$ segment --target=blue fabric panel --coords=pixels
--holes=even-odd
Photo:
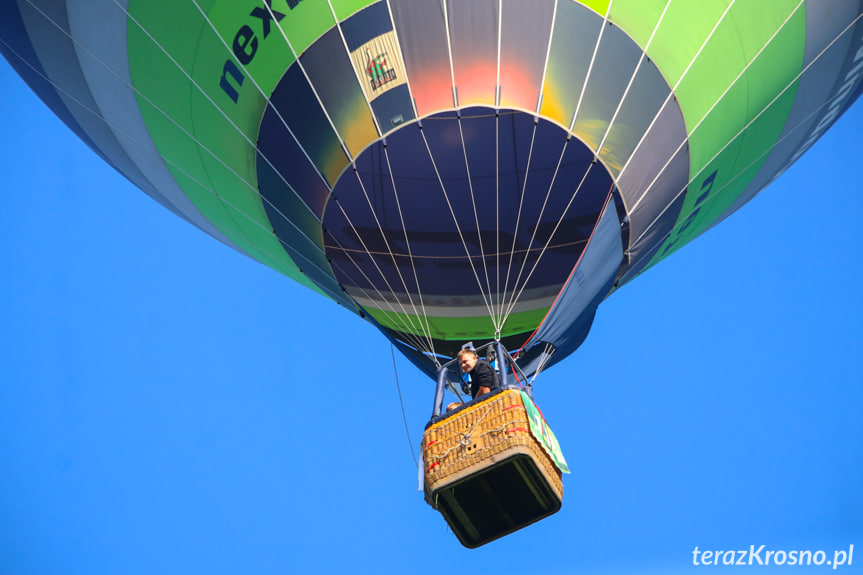
[[[16,2],[12,0],[0,2],[0,51],[16,72],[52,111],[59,118],[86,144],[104,158],[96,145],[84,131],[69,111],[48,79],[47,75],[38,58],[28,37]]]
[[[258,180],[265,210],[276,235],[283,247],[304,274],[333,299],[351,310],[356,310],[356,305],[345,295],[337,281],[330,271],[330,266],[323,251],[323,241],[319,221],[276,171],[263,160],[259,150],[257,165]]]
[[[542,348],[542,343],[551,343],[557,349],[548,365],[555,363],[555,358],[563,359],[580,346],[588,332],[597,308],[612,286],[623,255],[623,246],[620,233],[620,225],[614,204],[610,199],[585,251],[554,305],[527,345]],[[522,368],[528,376],[537,369],[529,359]]]
[[[554,124],[520,112],[507,112],[497,116],[492,108],[463,109],[461,119],[453,112],[443,112],[417,123],[402,126],[386,138],[386,149],[380,141],[367,148],[356,160],[357,173],[341,176],[333,193],[339,204],[329,203],[324,218],[328,255],[342,284],[382,293],[418,291],[412,267],[417,269],[422,296],[478,295],[477,274],[487,290],[540,290],[557,294],[580,256],[614,184],[601,163],[593,163],[593,153],[577,139],[566,140],[566,133]]]
[[[271,103],[267,107],[259,132],[258,139],[257,171],[259,180],[272,178],[262,172],[275,170],[285,181],[279,183],[280,189],[299,194],[307,209],[321,219],[329,190],[321,176],[283,122],[279,113]],[[261,191],[267,198],[269,193],[268,188],[261,184]]]
[[[403,123],[413,120],[415,117],[411,102],[410,92],[407,84],[403,84],[384,93],[371,101],[371,106],[376,118],[382,132],[386,133]]]
[[[341,26],[349,52],[353,51],[374,38],[392,30],[392,22],[385,2],[381,1],[366,7],[343,22]]]

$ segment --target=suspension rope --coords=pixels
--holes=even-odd
[[[594,154],[598,157],[603,148],[604,144],[614,125],[625,100],[646,57],[646,53],[650,46],[658,30],[671,2],[669,1],[665,6],[642,52],[638,62],[619,101],[605,132]],[[570,138],[567,138],[560,155],[539,214],[528,244],[528,251],[532,246],[542,220],[542,217],[561,166]],[[527,264],[527,258],[524,258],[514,285],[517,286]],[[509,310],[513,310],[516,298],[514,291]],[[518,294],[520,296],[527,285],[528,277]],[[563,218],[558,221],[559,225]]]
[[[349,272],[336,262],[331,264],[341,272],[344,276],[352,281],[355,288],[362,292],[363,296],[368,299],[373,301],[377,300],[383,302],[390,309],[389,313],[386,309],[377,308],[393,324],[402,326],[401,330],[408,342],[417,349],[425,349],[423,342],[420,337],[414,334],[413,328],[402,319],[400,315],[393,306],[392,302],[384,296],[367,275],[362,268],[351,256],[349,252],[344,253],[357,270],[377,294],[378,298],[372,297],[369,291],[362,287],[360,282],[356,281]]]
[[[381,277],[390,293],[393,294],[393,298],[401,309],[413,333],[423,330],[415,326],[411,318],[415,317],[407,311],[399,298],[395,296],[396,293],[386,276],[369,250],[368,247],[351,220],[349,216],[339,202],[333,202],[336,204],[362,246],[365,254],[368,254],[370,260]],[[388,299],[375,288],[378,293],[383,300],[388,303]],[[374,286],[375,284],[366,276],[370,284]],[[351,261],[359,268],[359,266],[351,257]],[[393,312],[396,313],[393,308]]]
[[[512,243],[509,262],[507,266],[507,271],[503,289],[504,297],[504,301],[506,301],[506,295],[509,285],[510,274],[513,264],[513,253],[518,235],[524,199],[527,189],[527,185],[528,173],[534,145],[537,127],[537,123],[534,122],[528,156],[527,168],[525,169],[524,178],[519,196],[519,202]],[[514,296],[517,286],[514,284],[512,293]],[[508,314],[504,314],[504,318],[501,324],[501,327],[505,321]],[[515,161],[515,166],[516,174],[518,171],[518,165]],[[515,140],[515,133],[513,137]]]
[[[557,164],[547,191],[539,214],[537,219],[537,223],[534,228],[526,251],[529,252],[532,247],[537,232],[540,226],[541,220],[559,171],[567,147],[570,140],[568,138],[564,143]],[[515,300],[515,290],[522,275],[529,256],[526,255],[522,260],[518,275],[514,283],[513,298],[508,304],[514,304]],[[536,259],[538,264],[539,258]]]
[[[346,143],[343,139],[325,106],[300,59],[293,47],[281,25],[275,25],[279,31],[302,73],[320,106],[343,150],[347,157],[352,161],[354,159]],[[269,2],[262,0],[263,5],[274,22],[279,22],[273,12]]]
[[[457,231],[472,271],[476,280],[479,290],[491,318],[493,317],[493,312],[489,304],[489,301],[482,287],[481,281],[472,260],[470,257],[470,252],[461,230],[455,213],[450,202],[449,197],[435,161],[428,142],[424,133],[420,127],[420,134],[421,134],[430,158],[440,186],[454,222]]]
[[[630,164],[636,152],[645,140],[655,123],[659,118],[662,111],[666,104],[673,98],[676,91],[713,36],[726,16],[730,11],[736,0],[731,0],[725,10],[716,23],[674,85],[671,89],[663,104],[659,106],[657,112],[633,150],[633,153],[622,168],[618,175],[618,181]]]
[[[256,142],[252,142],[245,134],[242,129],[238,127],[228,115],[224,113],[214,101],[209,96],[180,65],[143,26],[133,19],[133,20],[155,45],[160,49],[215,108],[219,110],[222,115],[247,142],[254,147],[259,154],[264,158],[267,163],[286,185],[295,195],[301,203],[305,204],[302,198],[285,179],[270,161],[258,148]],[[315,164],[289,126],[279,110],[274,106],[270,106],[280,121],[282,125],[297,145],[327,189],[332,192],[331,186],[323,174]],[[214,25],[198,3],[198,0],[192,0],[198,10],[229,55],[233,57],[233,50],[227,44],[218,32]],[[263,98],[269,102],[269,97],[264,91],[251,73],[248,78],[252,84]],[[270,16],[276,21],[271,12]],[[127,13],[130,19],[133,17]],[[297,59],[295,53],[293,58]],[[314,213],[313,215],[320,221]]]
[[[582,178],[575,190],[572,194],[570,199],[550,235],[549,238],[529,273],[517,296],[513,299],[511,304],[507,311],[507,319],[514,309],[519,297],[520,297],[537,267],[542,256],[548,248],[552,239],[565,218],[568,211],[595,163],[589,165]],[[613,190],[614,183],[611,185]],[[610,188],[609,193],[612,192]]]
[[[462,125],[461,115],[459,115],[457,120],[464,158],[471,201],[473,209],[477,232],[478,244],[479,246],[486,284],[490,299],[491,293],[491,289],[486,260],[486,254],[484,250],[482,236],[482,231],[480,227],[478,211],[473,186]],[[497,323],[493,313],[493,306],[489,306],[489,310],[494,327],[497,332],[502,327]]]
[[[677,154],[688,142],[691,137],[709,116],[715,107],[719,104],[738,81],[755,62],[758,58],[784,28],[804,3],[804,0],[800,0],[795,8],[786,18],[779,27],[756,53],[752,58],[704,114],[698,122],[688,132],[673,154],[672,153],[662,168],[645,189],[640,198],[636,201],[631,209],[630,213],[633,213],[639,206],[644,198],[648,197],[650,191],[671,163],[674,158]],[[643,232],[639,238],[643,236]]]
[[[327,0],[327,4],[330,9],[331,14],[338,30],[345,52],[350,56],[351,52],[348,46],[341,24],[333,6],[331,0]],[[372,113],[371,116],[378,134],[383,134],[384,132],[381,128],[376,114]],[[364,79],[361,76],[356,66],[351,66],[358,84],[362,85]],[[365,90],[360,90],[366,103],[370,110],[372,111],[371,102],[366,94]],[[268,10],[272,10],[268,4]],[[266,0],[264,3],[267,4]]]
[[[652,42],[666,14],[672,0],[669,0],[665,5],[661,14],[649,38],[642,51],[637,64],[629,79],[628,83],[619,101],[606,130],[596,150],[596,155],[599,156],[619,114],[627,97],[636,77],[645,59]]]
[[[413,446],[413,443],[410,436],[409,426],[407,420],[404,404],[401,392],[397,370],[393,344],[391,342],[391,352],[393,364],[395,378],[403,419],[406,434],[414,464],[415,467],[419,465]]]
[[[704,205],[724,190],[745,173],[753,166],[762,160],[766,156],[771,153],[776,146],[777,145],[788,138],[808,122],[811,118],[815,116],[825,107],[832,102],[828,100],[814,109],[797,123],[794,127],[789,130],[785,131],[785,134],[779,138],[773,146],[763,152],[741,169],[733,176],[727,180],[725,184],[715,190],[711,190],[701,204]],[[672,235],[678,228],[685,224],[686,218],[685,218],[673,226],[666,236],[666,239]],[[842,33],[831,41],[831,45],[849,30],[855,24],[852,22]],[[631,267],[634,267],[643,260],[647,254],[643,254],[635,261]],[[690,184],[702,173],[704,169],[702,169],[690,180]],[[741,135],[746,128],[743,129],[726,146],[730,144],[735,139]],[[721,149],[705,166],[709,165],[711,161],[723,151]],[[677,197],[686,190],[687,186],[674,197]],[[783,91],[787,90],[794,82],[792,81]],[[826,51],[826,47],[819,55],[819,57]],[[756,120],[758,116],[755,116],[750,124]],[[781,94],[774,99],[774,101],[782,96]],[[765,108],[759,115],[765,112],[767,108]],[[855,21],[861,18],[861,14]],[[657,221],[655,219],[651,226]],[[640,240],[643,235],[638,238]],[[772,105],[773,101],[768,106]],[[632,245],[635,247],[636,243]]]
[[[437,367],[440,367],[434,347],[434,341],[431,335],[431,330],[426,311],[421,288],[408,235],[393,171],[386,145],[384,145],[383,150],[393,189],[396,205],[404,235],[407,253],[411,266],[419,300],[426,331],[428,334],[428,345],[431,356]]]
[[[857,22],[863,17],[863,14],[859,15],[824,48],[819,53],[816,57],[799,72],[770,102],[761,109],[757,115],[756,115],[741,129],[719,150],[706,162],[704,164],[700,170],[690,178],[688,182],[674,197],[659,214],[644,230],[631,245],[629,252],[631,252],[634,247],[639,244],[642,239],[647,233],[662,217],[669,208],[669,207],[673,205],[675,200],[688,189],[689,185],[694,182],[715,159],[734,142],[759,118],[781,97],[782,97],[787,90],[796,83],[799,78],[816,62],[823,56],[826,52],[837,40],[854,27]],[[684,220],[680,220],[680,222],[675,225],[672,231],[678,228]],[[817,107],[817,109],[821,109],[828,102],[825,102]],[[699,124],[695,126],[690,134],[701,125],[700,121]],[[777,140],[777,143],[786,137],[787,135]],[[712,197],[716,193],[711,193],[709,197]],[[772,150],[775,144],[768,151]],[[752,59],[758,58],[756,53],[756,57]],[[718,104],[718,100],[714,105]],[[776,36],[774,35],[771,39]],[[740,175],[738,174],[735,178]]]
[[[408,288],[397,261],[370,198],[363,181],[355,167],[353,172],[356,176],[378,229],[382,237],[387,253],[391,260],[408,299],[413,310],[413,315],[418,317],[421,316],[427,321],[424,327],[420,321],[420,328],[427,337],[430,345],[431,336],[428,330],[427,319],[424,313],[421,314],[413,300],[410,289]],[[363,246],[370,259],[374,257],[363,242]],[[340,210],[348,217],[343,208],[339,205]],[[391,289],[394,297],[398,299],[394,291]],[[351,228],[356,232],[351,222]]]
[[[116,134],[122,135],[142,148],[160,157],[166,163],[188,178],[203,190],[213,195],[221,204],[235,212],[266,233],[272,234],[273,230],[264,226],[253,217],[243,211],[213,189],[177,164],[167,158],[160,156],[157,149],[135,137],[111,122],[98,112],[93,110],[75,96],[54,82],[38,70],[7,43],[0,39],[5,47],[33,72],[70,100],[79,105],[82,110],[105,123]],[[200,147],[234,175],[251,191],[259,195],[262,201],[270,206],[292,226],[318,251],[322,253],[321,247],[291,221],[286,218],[253,186],[198,140],[184,129],[172,118],[137,90],[124,82],[128,86],[160,113]],[[239,227],[236,231],[244,237],[254,249],[274,260],[296,266],[298,265],[287,252],[274,253],[252,242]],[[314,261],[297,251],[296,255],[302,258],[309,266],[323,273],[327,273]],[[105,68],[122,79],[118,74],[97,57],[93,55]],[[274,236],[278,242],[286,248],[291,248],[282,238]],[[88,49],[69,36],[78,45],[89,53]],[[43,14],[51,23],[62,30],[55,22]],[[331,290],[318,286],[325,291]],[[285,261],[286,256],[291,259]]]
[[[583,85],[580,94],[578,101],[569,126],[568,131],[572,132],[575,125],[586,90],[588,84],[591,76],[601,42],[609,17],[613,0],[610,0],[606,10],[594,48]]]

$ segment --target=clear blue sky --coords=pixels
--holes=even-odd
[[[0,65],[0,174],[0,575],[380,573],[578,573],[831,572],[831,567],[694,567],[692,549],[826,550],[856,548],[853,564],[836,571],[863,574],[863,387],[860,222],[863,215],[863,105],[859,104],[774,185],[725,222],[615,294],[600,307],[592,332],[579,352],[538,378],[534,392],[569,461],[563,508],[557,515],[478,550],[464,550],[417,490],[417,475],[403,423],[390,346],[372,327],[322,297],[229,249],[170,214],[106,165],[55,118],[4,63]],[[398,378],[415,451],[432,405],[433,382],[397,356]]]

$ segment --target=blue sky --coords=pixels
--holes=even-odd
[[[858,104],[787,173],[737,214],[613,295],[600,308],[591,334],[580,350],[536,380],[535,396],[562,445],[570,467],[561,512],[533,526],[474,551],[464,549],[417,491],[417,474],[405,430],[390,345],[374,328],[329,301],[222,245],[166,211],[102,162],[52,115],[4,62],[0,67],[3,112],[0,116],[0,214],[0,534],[0,575],[315,573],[571,573],[830,572],[832,567],[694,567],[692,549],[748,550],[751,545],[786,551],[857,549],[853,563],[836,571],[863,574],[863,379],[859,233],[863,207],[863,154],[859,153],[863,108]],[[395,364],[414,451],[431,409],[434,384],[399,356]]]

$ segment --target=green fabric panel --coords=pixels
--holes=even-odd
[[[220,229],[227,237],[245,250],[255,260],[292,277],[281,268],[289,270],[297,269],[289,255],[278,245],[273,246],[271,233],[256,226],[243,215],[226,207],[218,197],[195,181],[174,169],[171,170],[178,183],[188,195],[201,201],[197,206],[209,219],[209,211],[222,215],[226,220],[230,220],[231,226]],[[292,278],[324,295],[321,291],[297,271],[299,278]],[[247,225],[241,225],[244,220]]]
[[[364,8],[376,2],[378,0],[330,0],[330,2],[338,20],[342,21]]]
[[[196,62],[194,78],[198,83],[236,123],[242,124],[243,130],[252,141],[256,140],[258,125],[266,102],[246,103],[246,98],[254,98],[262,93],[269,97],[286,70],[296,59],[275,22],[269,19],[269,34],[262,19],[251,15],[254,10],[263,8],[261,0],[234,0],[216,3],[211,13],[206,14],[212,25],[208,25],[198,39],[198,58],[202,61]],[[239,95],[238,102],[234,103],[219,86],[224,64],[229,57],[246,75],[254,78],[254,83],[246,78],[238,89]],[[250,62],[244,64],[238,61],[233,52],[234,41],[243,26],[248,26],[254,34],[257,47]],[[273,8],[274,16],[284,15],[279,24],[284,25],[293,14],[284,3],[275,2]],[[244,108],[243,118],[235,118],[239,108]],[[257,117],[257,123],[246,122],[246,117]]]
[[[802,69],[805,44],[805,13],[801,8],[775,37],[693,134],[690,138],[691,168],[693,174],[701,172],[690,186],[675,229],[664,246],[651,261],[652,266],[704,231],[736,200],[759,170],[780,137],[794,102],[798,85],[796,80],[774,103],[770,103]],[[715,159],[711,160],[726,143],[730,143]],[[737,133],[752,121],[743,134],[737,137]],[[703,170],[698,167],[710,162]]]
[[[773,100],[801,70],[805,43],[805,12],[801,9],[770,42],[704,119],[700,126],[690,133],[690,158],[692,174],[697,173],[718,151],[735,137],[741,129],[770,104]],[[785,122],[785,118],[779,118],[770,131],[777,139]],[[740,142],[735,141],[730,147],[741,146]],[[751,126],[746,136],[753,137]]]
[[[648,50],[648,54],[660,70],[670,87],[674,87],[727,7],[727,0],[700,0],[696,2],[672,2],[659,27]],[[652,34],[666,2],[658,0],[620,0],[612,5],[612,20],[623,28],[643,48]]]
[[[675,91],[689,131],[700,121],[758,52],[770,39],[794,9],[798,0],[776,0],[769,2],[752,2],[736,3],[716,31]],[[772,58],[785,70],[784,64],[791,55],[779,55]],[[796,15],[805,21],[805,11],[801,8]],[[730,125],[738,121],[734,116],[725,119]],[[751,81],[751,87],[758,89],[758,81]],[[790,22],[782,33],[786,35],[788,27],[794,27]],[[693,164],[698,170],[701,165]],[[713,22],[721,16],[717,14]],[[740,79],[738,83],[747,81]]]
[[[321,293],[298,269],[273,234],[258,193],[254,165],[254,149],[189,80],[184,71],[188,72],[198,85],[224,100],[220,105],[234,104],[219,86],[224,63],[229,54],[194,4],[180,3],[172,4],[170,14],[150,3],[134,0],[129,5],[130,19],[127,32],[131,76],[142,115],[155,145],[180,186],[202,214],[242,249],[266,265]],[[254,141],[257,131],[257,121],[252,121],[254,113],[246,109],[245,115],[235,112],[237,125]],[[234,175],[199,146],[210,148],[241,176]],[[265,103],[260,95],[242,93],[254,103],[249,108],[262,108]],[[241,25],[234,20],[231,41]],[[239,14],[249,14],[251,8]]]
[[[579,3],[593,10],[603,17],[607,14],[609,4],[611,0],[579,0]]]
[[[477,317],[428,317],[427,321],[433,338],[445,340],[463,340],[475,337],[490,338],[494,337],[494,328],[488,315]],[[412,326],[425,326],[426,321],[423,317],[370,308],[364,310],[384,327],[421,336],[423,334],[409,328]],[[548,307],[543,309],[512,313],[509,317],[501,333],[502,337],[534,330],[539,324],[548,312]]]
[[[281,27],[297,55],[301,54],[318,38],[336,24],[329,3],[318,0],[303,0],[292,10],[286,11],[287,15],[280,23]],[[284,65],[282,70],[288,67]],[[256,0],[259,5],[260,0]]]
[[[609,20],[626,32],[635,42],[639,46],[644,49],[668,0],[615,0],[610,8]]]
[[[534,438],[538,440],[544,450],[562,473],[570,473],[569,469],[564,457],[558,441],[538,408],[530,398],[525,391],[521,391],[521,396],[529,421],[530,431]]]

